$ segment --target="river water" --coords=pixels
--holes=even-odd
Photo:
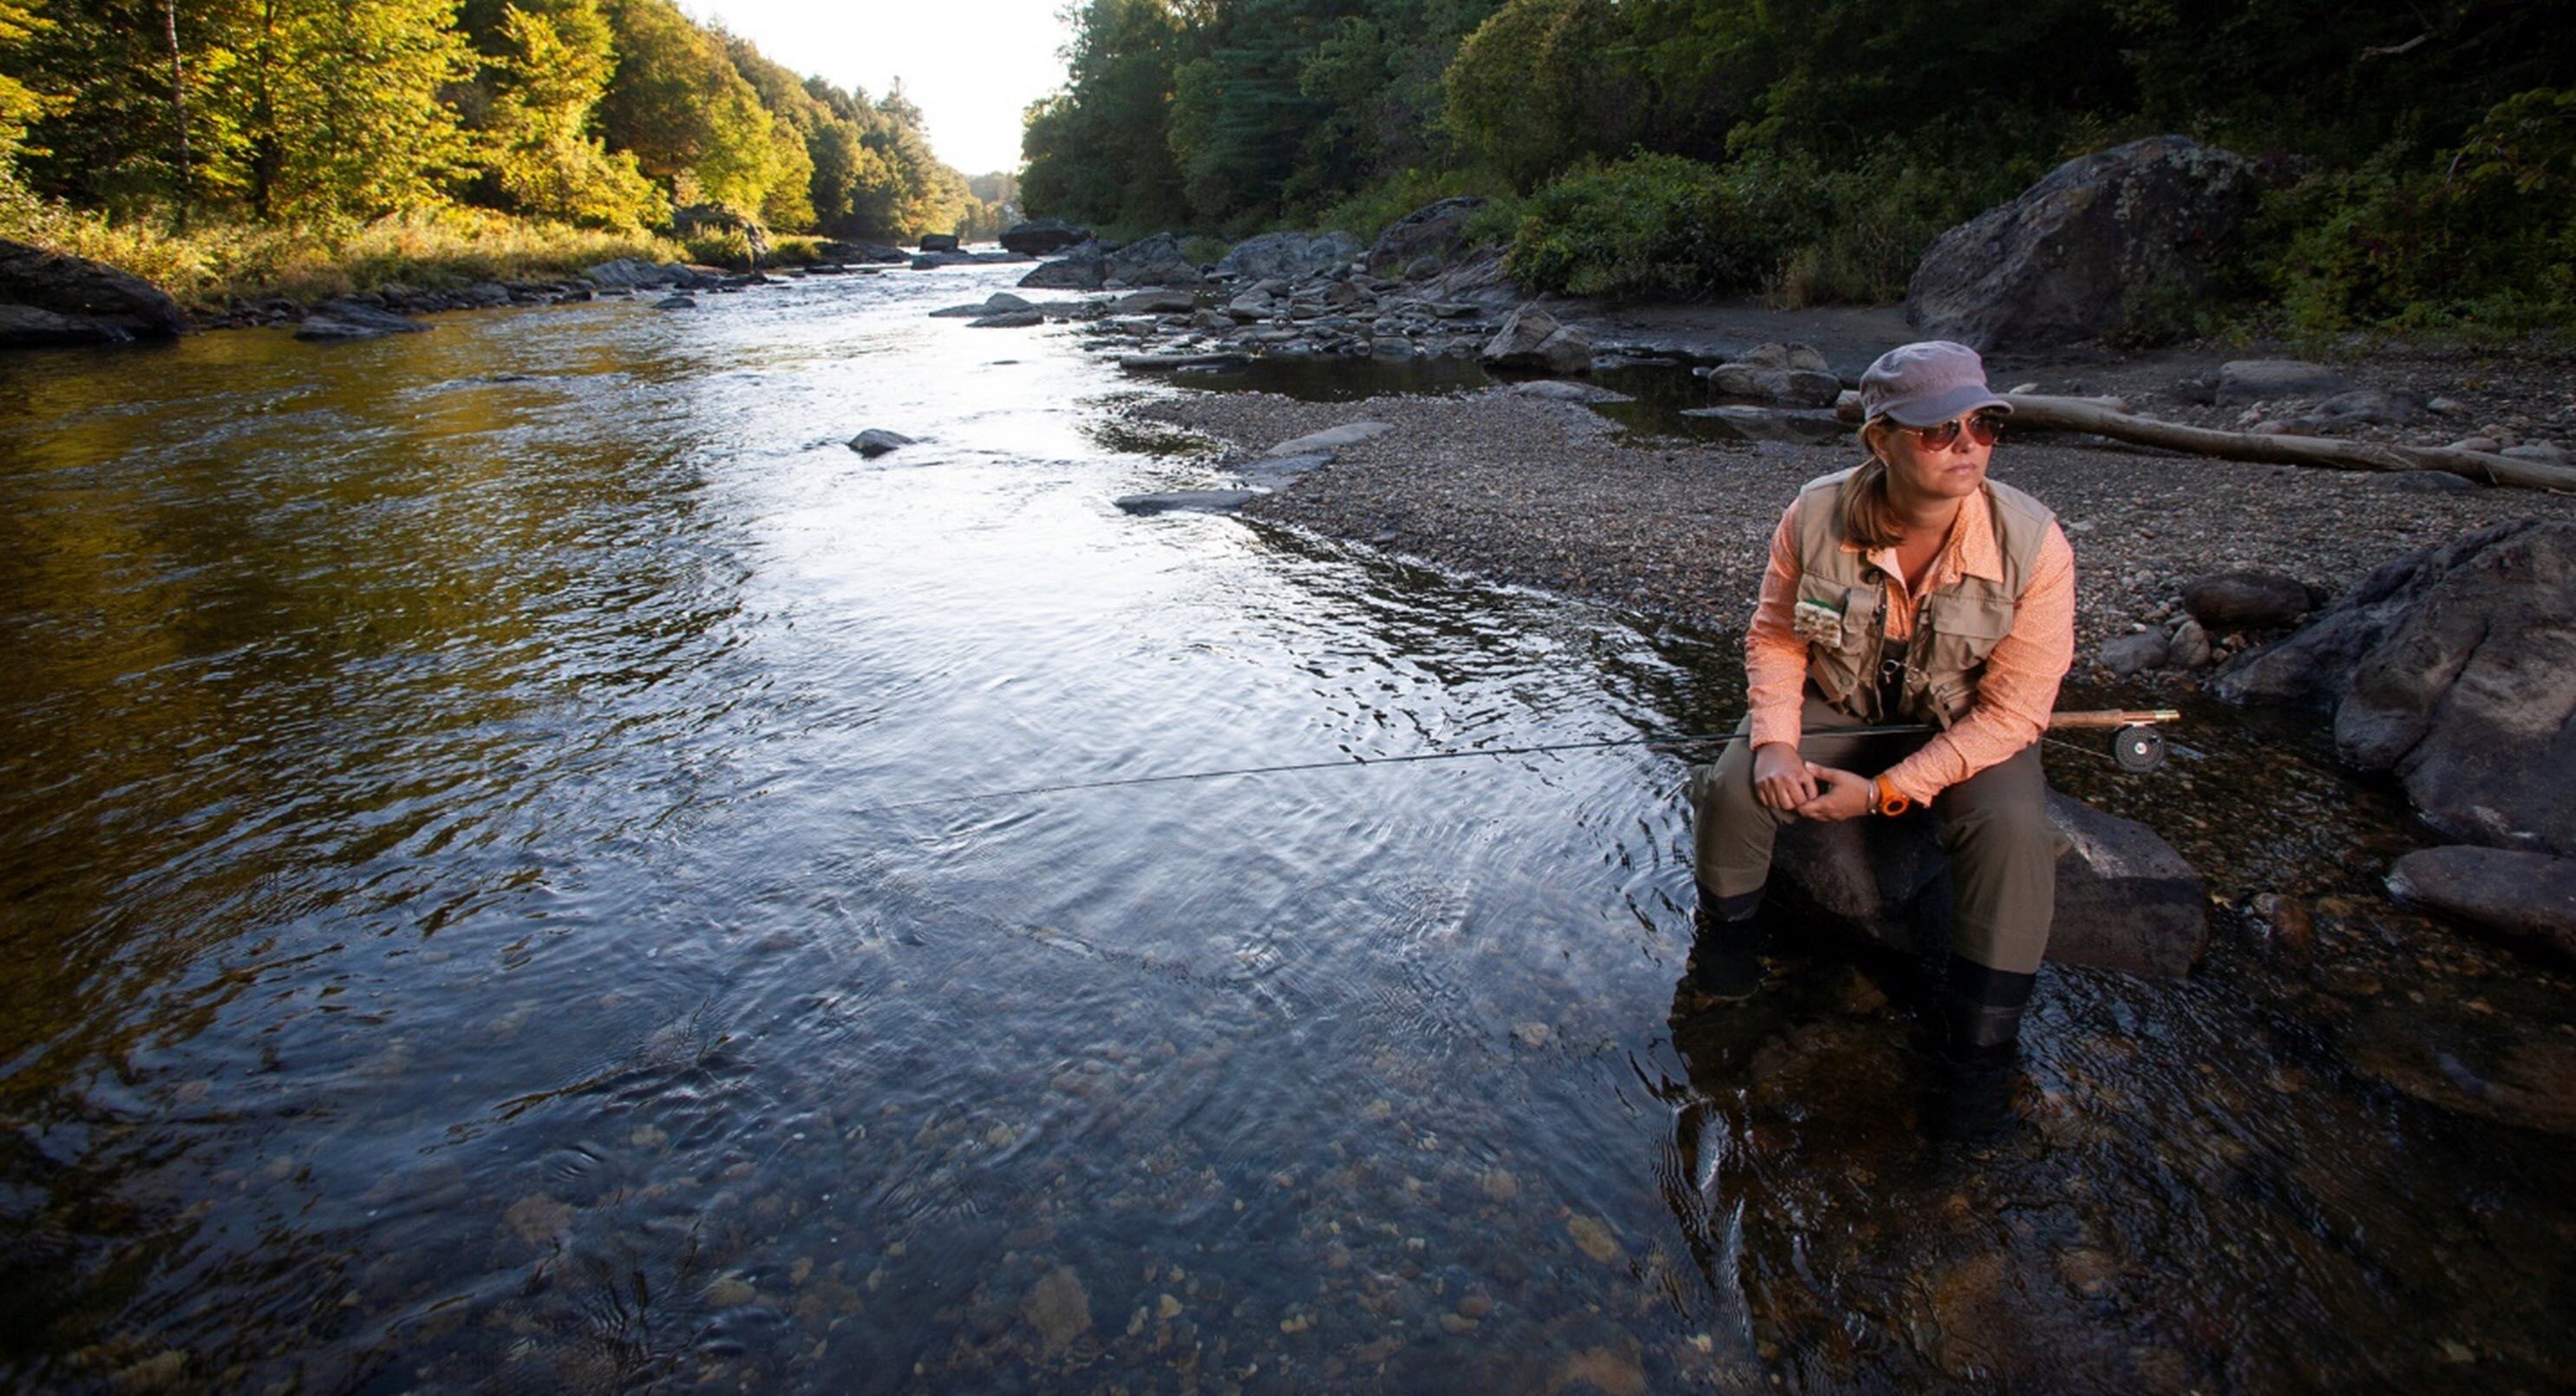
[[[1704,1015],[1678,994],[1693,902],[1678,756],[1631,747],[954,799],[1154,774],[1709,731],[1740,702],[1731,637],[1468,580],[1232,518],[1120,515],[1114,496],[1189,481],[1198,444],[1119,426],[1119,400],[1178,389],[1123,379],[1063,330],[982,332],[923,313],[1007,286],[1015,267],[795,281],[668,314],[631,302],[443,317],[433,333],[321,348],[266,330],[0,361],[0,993],[0,1372],[15,1385],[111,1389],[1279,1389],[1887,1388],[1961,1379],[2126,1391],[2569,1379],[2566,1144],[2355,1072],[2330,1028],[2405,988],[2413,953],[2357,912],[2317,932],[2368,984],[2276,969],[2238,919],[2191,983],[2050,971],[2024,1056],[1990,1112],[1921,1050],[1897,969],[1801,949],[1751,1008]],[[2263,735],[2220,720],[2158,795],[2076,759],[2063,778],[2215,859],[2293,815],[2277,863],[2389,840],[2395,813],[2295,751],[2270,806],[2217,792]],[[2516,971],[2471,954],[2444,1001],[2503,1002]],[[920,439],[873,461],[842,444],[871,425]]]

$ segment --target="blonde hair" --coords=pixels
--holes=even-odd
[[[1887,482],[1888,467],[1879,450],[1879,439],[1892,428],[1884,416],[1873,418],[1860,429],[1859,441],[1869,458],[1846,481],[1839,498],[1841,532],[1846,541],[1864,550],[1893,547],[1903,541],[1904,528],[1891,499]]]

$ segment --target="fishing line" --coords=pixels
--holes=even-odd
[[[886,804],[850,811],[855,816],[932,806],[1174,782],[1189,782],[1237,777],[1485,757],[1499,757],[1630,747],[1679,746],[1740,741],[1748,734],[1731,732],[1671,736],[1611,739],[1520,746],[1436,751],[1373,757],[1353,755],[1347,758],[1228,769],[1171,773],[1067,783],[1017,789],[987,791]],[[1800,741],[1846,737],[1927,733],[1933,730],[1928,724],[1889,724],[1846,728],[1808,734]]]

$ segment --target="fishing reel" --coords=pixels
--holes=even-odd
[[[2166,743],[2156,724],[2181,720],[2181,712],[2170,709],[2131,709],[2125,710],[2061,711],[2051,714],[2047,725],[2051,731],[2088,730],[2109,730],[2111,734],[2109,756],[2124,773],[2141,774],[2159,769],[2165,761]]]
[[[2136,723],[2118,727],[2112,735],[2111,756],[2116,766],[2124,772],[2139,774],[2151,772],[2161,767],[2165,760],[2166,746],[2161,732],[2152,724]]]

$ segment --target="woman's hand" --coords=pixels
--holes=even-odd
[[[1758,801],[1766,807],[1781,811],[1794,811],[1817,796],[1817,787],[1809,772],[1815,769],[1800,756],[1794,744],[1774,742],[1755,747],[1752,775]]]
[[[1873,783],[1871,779],[1851,772],[1804,762],[1806,772],[1822,789],[1814,797],[1794,807],[1794,812],[1803,818],[1821,822],[1837,821],[1861,816],[1869,812]]]

